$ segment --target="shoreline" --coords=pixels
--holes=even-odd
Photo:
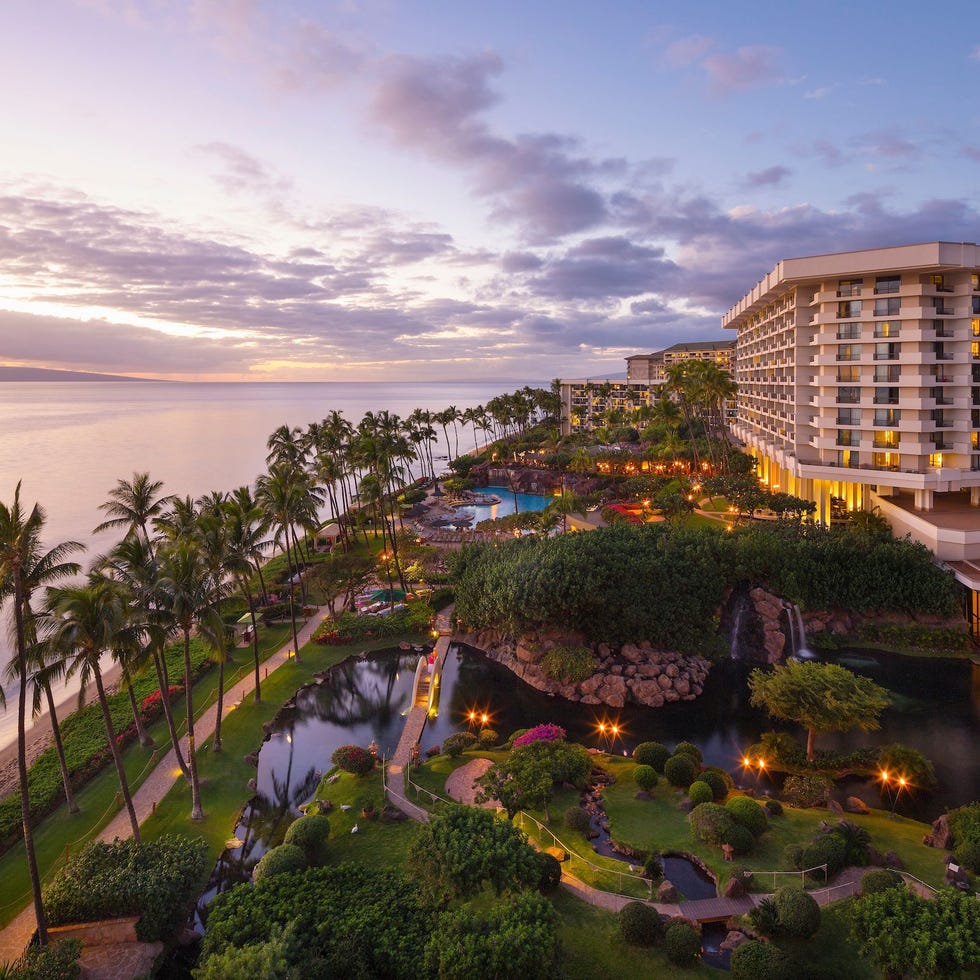
[[[49,746],[53,745],[53,728],[49,712],[44,711],[27,730],[26,735],[28,768]],[[0,799],[18,790],[17,751],[17,740],[15,731],[13,741],[0,748]],[[61,703],[56,703],[56,711],[60,724],[79,708],[77,694],[72,694],[62,699]],[[116,663],[103,673],[103,679],[109,694],[115,691],[121,678],[122,670]],[[84,706],[95,703],[98,696],[93,684],[87,691]],[[16,711],[15,704],[11,709]]]

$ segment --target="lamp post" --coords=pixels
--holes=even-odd
[[[891,774],[886,770],[881,770],[879,776],[886,791],[891,797],[890,817],[894,819],[896,815],[896,810],[897,800],[903,790],[908,787],[908,783],[905,777],[897,774]]]

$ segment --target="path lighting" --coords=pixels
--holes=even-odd
[[[909,784],[907,780],[904,776],[890,773],[886,770],[881,770],[879,776],[881,780],[883,788],[886,794],[891,796],[891,802],[890,815],[893,819],[896,814],[896,810],[897,800],[903,790],[909,788]]]

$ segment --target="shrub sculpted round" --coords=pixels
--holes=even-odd
[[[471,732],[464,731],[455,733],[447,737],[442,744],[442,749],[444,753],[452,758],[458,757],[464,751],[474,745],[477,740],[476,736]]]
[[[359,776],[365,776],[374,769],[375,759],[367,749],[352,745],[344,745],[335,750],[331,757],[331,761],[334,765],[347,772]]]
[[[698,777],[699,780],[705,782],[712,790],[714,801],[719,802],[724,800],[728,794],[730,787],[724,775],[717,769],[712,767],[705,770]]]
[[[791,962],[785,952],[777,946],[759,941],[751,941],[738,946],[731,955],[730,968],[732,980],[790,980],[794,972]]]
[[[778,800],[770,799],[765,802],[764,807],[767,813],[770,817],[774,817],[783,815],[783,806]]]
[[[326,862],[328,855],[328,841],[330,826],[328,818],[323,814],[313,813],[298,818],[289,826],[284,837],[284,843],[298,846],[304,853],[307,865],[311,867],[320,866]]]
[[[801,870],[815,868],[822,865],[826,865],[826,874],[829,878],[844,868],[846,853],[846,842],[838,835],[831,833],[820,837],[812,844],[804,849],[801,859]],[[816,876],[819,880],[823,880],[822,872],[816,872]]]
[[[741,855],[751,853],[755,845],[755,838],[749,829],[742,825],[738,824],[734,824],[725,833],[724,842],[734,849],[735,853]]]
[[[485,728],[480,731],[479,738],[480,747],[489,748],[495,746],[499,743],[500,739],[499,733],[489,728]]]
[[[633,750],[633,759],[637,764],[650,766],[660,773],[664,772],[664,767],[671,754],[665,746],[658,742],[642,742]]]
[[[710,785],[705,781],[699,778],[691,784],[688,790],[688,795],[693,807],[708,802],[713,802],[714,798],[714,794]]]
[[[697,960],[701,949],[701,939],[696,930],[686,923],[676,922],[666,930],[666,949],[667,955],[671,962],[679,966],[689,966]]]
[[[591,819],[589,814],[582,806],[569,807],[565,812],[564,817],[565,826],[570,830],[587,834],[591,826]]]
[[[681,754],[685,754],[691,756],[695,761],[699,769],[703,763],[703,757],[701,751],[694,743],[687,741],[682,741],[675,746],[674,755]]]
[[[652,766],[646,765],[638,765],[634,771],[634,781],[640,789],[647,792],[652,789],[658,784],[659,780],[658,774]]]
[[[712,844],[720,844],[724,842],[727,832],[735,823],[733,816],[725,807],[714,803],[706,802],[695,807],[690,813],[688,818],[694,837],[701,842]]]
[[[626,942],[636,945],[651,946],[655,944],[662,933],[663,927],[659,914],[656,910],[641,902],[636,901],[626,904],[619,913],[619,924],[621,935]]]
[[[861,879],[861,895],[865,896],[882,892],[891,888],[904,887],[905,883],[903,878],[897,871],[887,868],[880,868],[866,873]]]
[[[670,757],[667,761],[664,768],[664,773],[668,781],[674,786],[686,789],[694,779],[697,772],[696,766],[692,757],[683,753]]]
[[[745,827],[756,837],[761,836],[768,828],[768,820],[764,809],[756,800],[742,796],[732,798],[726,803],[726,807],[731,813],[737,823]]]
[[[776,892],[775,902],[779,917],[780,931],[790,938],[806,939],[815,934],[820,925],[821,915],[819,906],[814,898],[798,887],[785,887]]]
[[[294,844],[283,844],[269,850],[258,862],[253,871],[253,878],[255,882],[282,874],[300,872],[306,868],[306,859],[303,850]]]

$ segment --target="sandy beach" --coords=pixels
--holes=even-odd
[[[34,721],[27,731],[27,760],[29,765],[47,748],[53,744],[52,726],[49,713],[45,712]],[[16,790],[18,784],[17,761],[17,745],[15,736],[12,742],[0,749],[0,799]],[[78,708],[78,695],[74,694],[64,698],[61,702],[56,704],[56,711],[60,723]],[[108,691],[114,691],[120,679],[121,669],[117,665],[113,665],[102,674]],[[93,683],[86,692],[85,704],[89,704],[97,700],[97,694]],[[17,712],[16,697],[7,703],[7,711]]]

